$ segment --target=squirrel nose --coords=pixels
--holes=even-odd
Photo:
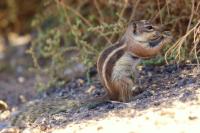
[[[160,32],[159,31],[155,31],[155,33],[153,35],[154,38],[156,38],[160,36]]]

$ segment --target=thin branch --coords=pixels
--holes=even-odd
[[[136,10],[140,2],[140,0],[137,0],[133,8],[133,10],[129,19],[129,22],[134,19],[135,19],[135,16]]]

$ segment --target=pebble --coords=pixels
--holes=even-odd
[[[3,111],[8,109],[8,107],[7,103],[2,100],[0,100],[0,110],[2,110]]]

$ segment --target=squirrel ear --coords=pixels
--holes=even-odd
[[[133,33],[136,33],[137,29],[137,22],[139,21],[132,20],[128,23],[130,24],[128,25],[132,27]]]

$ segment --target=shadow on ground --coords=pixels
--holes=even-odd
[[[138,115],[142,115],[142,112],[153,109],[156,110],[160,110],[163,108],[168,108],[173,106],[176,101],[183,103],[194,101],[198,101],[198,97],[200,86],[198,70],[196,66],[185,64],[187,65],[169,65],[157,67],[151,66],[143,67],[140,73],[139,81],[142,83],[141,87],[143,90],[140,94],[136,95],[132,101],[128,103],[112,102],[105,102],[99,103],[93,102],[81,104],[85,99],[92,98],[103,95],[104,93],[102,87],[99,82],[98,78],[95,76],[91,78],[92,83],[87,83],[84,78],[80,78],[72,81],[67,84],[62,88],[53,88],[42,94],[40,99],[30,102],[21,108],[18,114],[11,118],[12,119],[7,122],[22,129],[31,128],[31,130],[39,126],[39,130],[46,131],[51,130],[54,128],[63,128],[68,125],[72,123],[80,123],[89,120],[93,120],[98,121],[99,119],[103,119],[113,115],[122,118],[128,117],[129,118],[133,118]]]

